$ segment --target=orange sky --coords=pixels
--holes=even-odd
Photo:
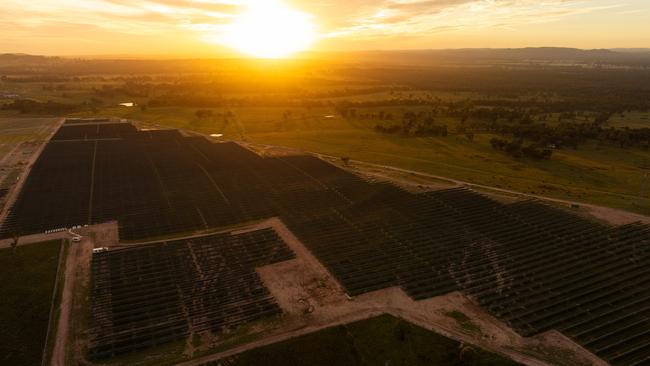
[[[583,48],[650,47],[650,1],[646,0],[418,0],[317,0],[309,1],[285,0],[286,5],[309,16],[317,32],[312,49],[323,50],[405,49],[491,47],[561,46]],[[215,56],[231,52],[231,48],[218,42],[227,26],[235,21],[244,8],[253,8],[269,0],[3,0],[0,16],[0,53],[13,52],[54,55],[114,55]],[[265,32],[264,26],[269,27],[276,20],[270,19],[268,24],[260,26],[259,32]]]

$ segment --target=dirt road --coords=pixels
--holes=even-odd
[[[71,333],[74,295],[80,281],[87,277],[87,269],[92,251],[93,243],[89,237],[85,237],[80,243],[71,243],[66,263],[66,267],[64,279],[64,285],[61,299],[60,310],[60,314],[57,326],[55,341],[50,366],[64,366],[68,365],[67,361],[68,349],[71,338]]]

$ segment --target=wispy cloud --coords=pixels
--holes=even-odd
[[[618,12],[617,14],[619,15],[623,15],[636,14],[645,13],[649,12],[649,9],[631,9],[627,10],[623,10]]]
[[[589,5],[594,1],[576,0],[548,0],[544,1],[522,0],[388,0],[379,2],[374,6],[368,8],[362,13],[348,12],[353,15],[341,21],[340,25],[325,33],[325,37],[336,37],[353,34],[357,37],[379,37],[398,34],[420,35],[447,30],[478,29],[496,27],[514,29],[519,25],[526,24],[556,21],[569,16],[583,14],[622,6],[619,2],[606,5]]]
[[[516,29],[527,24],[557,21],[567,17],[615,8],[620,8],[619,14],[630,14],[649,10],[650,6],[639,5],[638,0],[631,0],[626,4],[617,0],[367,0],[283,0],[296,8],[313,14],[322,38],[363,40],[405,35],[418,37],[445,32],[456,32],[465,30],[500,29]],[[83,40],[84,34],[79,29],[91,31],[86,37],[91,38],[94,33],[125,35],[140,36],[177,36],[182,33],[185,37],[203,38],[208,34],[215,37],[245,6],[270,0],[23,0],[4,0],[0,12],[0,45],[16,43],[21,39],[63,36],[72,29],[77,33],[69,33],[69,37]]]
[[[64,23],[90,26],[119,33],[139,35],[146,34],[161,34],[195,26],[199,29],[203,26],[223,24],[228,22],[239,6],[226,1],[222,2],[181,0],[137,0],[133,1],[119,0],[95,0],[73,1],[68,0],[46,1],[32,1],[28,2],[13,0],[5,0],[3,10],[0,14],[0,20],[3,24],[27,28],[34,32],[42,31],[46,33],[49,27]]]

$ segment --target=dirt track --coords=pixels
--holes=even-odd
[[[71,245],[66,262],[66,268],[64,278],[64,286],[61,299],[60,310],[60,316],[58,321],[54,347],[50,364],[54,366],[65,365],[65,349],[68,337],[68,328],[73,287],[73,280],[75,268],[75,260],[78,255],[79,250],[79,246],[75,245]]]
[[[89,267],[93,243],[89,237],[84,237],[80,243],[71,243],[66,263],[66,267],[64,279],[64,286],[61,299],[60,310],[60,316],[58,321],[55,341],[50,366],[63,366],[68,365],[67,360],[69,351],[68,346],[70,345],[74,295],[77,289],[80,280],[87,280],[87,271]]]

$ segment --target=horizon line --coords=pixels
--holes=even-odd
[[[588,51],[601,51],[641,53],[650,52],[650,47],[620,47],[598,48],[587,48],[556,46],[526,46],[524,47],[470,47],[448,48],[421,48],[399,49],[377,49],[355,50],[334,50],[301,52],[291,57],[284,58],[285,60],[294,59],[308,59],[310,55],[349,54],[380,52],[416,52],[439,51],[460,51],[483,50],[487,51],[518,50],[529,50],[550,49],[565,50]],[[256,58],[243,55],[233,52],[224,52],[220,54],[211,54],[207,53],[199,55],[191,55],[182,53],[176,54],[147,53],[141,54],[129,53],[85,54],[45,54],[18,52],[12,52],[0,52],[0,56],[23,56],[44,57],[68,59],[73,58],[98,59],[107,58],[123,58],[135,60],[145,58],[168,59],[253,59]]]

